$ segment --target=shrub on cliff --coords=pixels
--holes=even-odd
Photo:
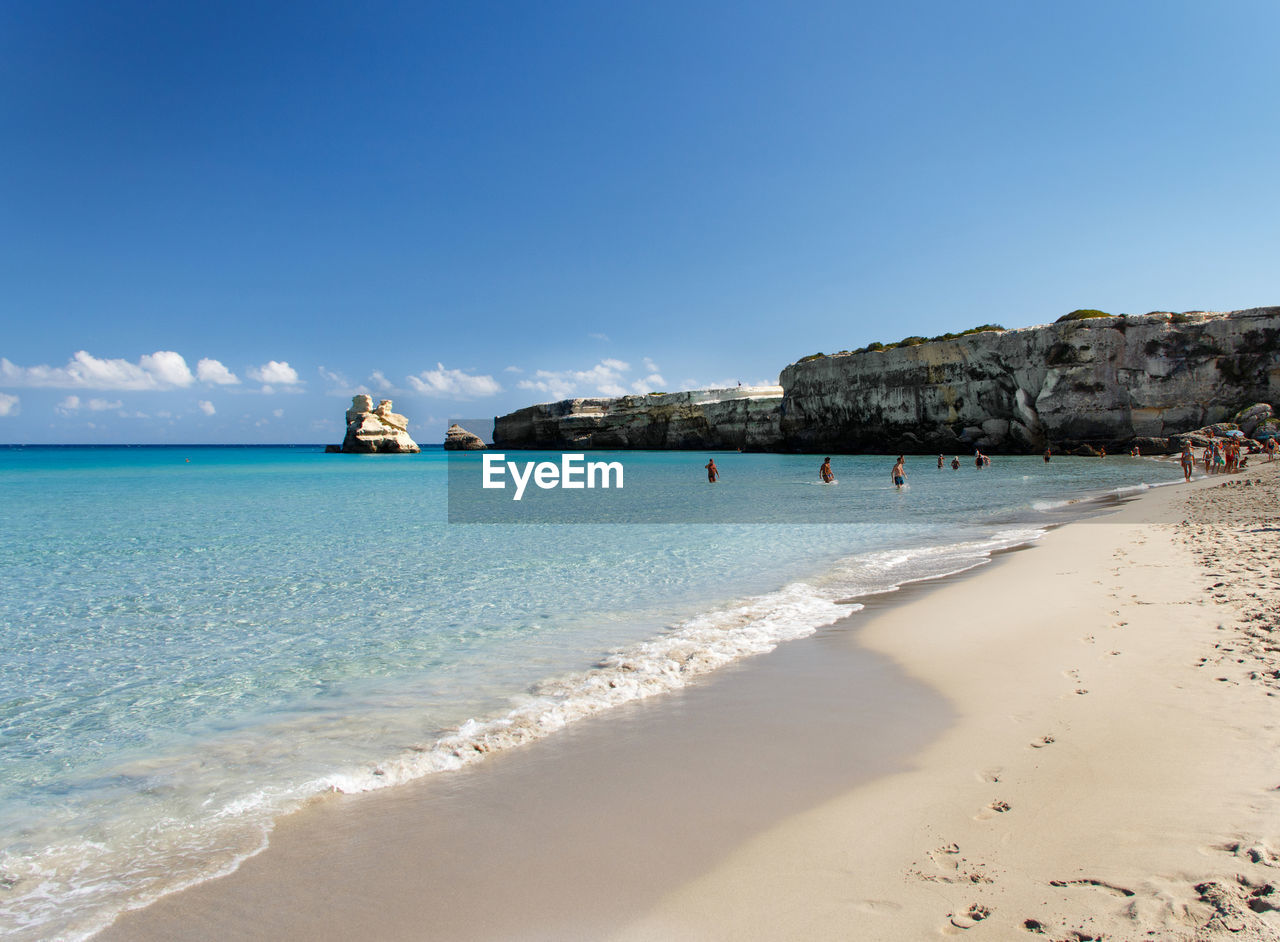
[[[1105,312],[1094,309],[1078,309],[1067,314],[1057,319],[1056,323],[1075,321],[1097,318],[1110,317],[1115,316]]]
[[[935,342],[953,340],[978,333],[991,331],[1002,332],[1007,329],[1001,325],[995,324],[986,324],[967,329],[958,333],[948,333],[928,338],[916,335],[911,336],[887,345],[879,342],[873,342],[866,346],[850,351],[842,351],[842,353],[859,354],[869,352],[881,352],[903,347],[910,347]]]

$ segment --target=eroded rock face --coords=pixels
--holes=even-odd
[[[466,430],[454,422],[447,430],[443,446],[445,450],[483,450],[487,447],[480,437]]]
[[[778,445],[783,389],[777,386],[753,386],[605,398],[573,399],[527,407],[495,420],[494,447],[513,448],[589,449],[723,449],[768,450]]]
[[[496,419],[495,444],[510,448],[674,448],[896,453],[1041,452],[1047,445],[1064,452],[1086,443],[1118,454],[1137,442],[1146,454],[1178,448],[1173,436],[1236,416],[1256,423],[1257,435],[1280,425],[1264,404],[1280,402],[1280,306],[1223,313],[1153,314],[1131,317],[1106,317],[967,336],[877,352],[808,357],[783,369],[780,387],[749,387],[603,399],[575,399],[529,407]]]
[[[355,395],[351,407],[346,413],[347,431],[341,449],[345,453],[419,453],[420,448],[407,433],[408,422],[405,416],[392,412],[392,400],[381,400],[376,408],[368,395]]]
[[[920,444],[925,452],[968,450],[1036,452],[1049,444],[1070,449],[1078,443],[1105,444],[1109,450],[1137,439],[1157,440],[1233,416],[1244,404],[1275,401],[1280,394],[1280,308],[1270,307],[1219,314],[1199,313],[1100,318],[970,336],[880,352],[817,357],[790,365],[783,372],[782,447],[796,450],[892,451]]]

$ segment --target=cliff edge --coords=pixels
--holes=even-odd
[[[1119,446],[1148,439],[1153,447],[1167,437],[1227,419],[1243,406],[1280,399],[1280,306],[1221,313],[1156,313],[1139,316],[1105,316],[1005,331],[989,331],[887,350],[807,358],[784,368],[781,379],[785,392],[780,429],[782,447],[793,450],[946,452],[967,449],[1019,452],[1089,443]]]
[[[495,419],[494,446],[505,448],[599,449],[722,449],[767,450],[778,443],[782,386],[751,386],[605,398],[578,398],[528,407]]]
[[[728,449],[845,453],[1027,452],[1102,444],[1112,451],[1136,443],[1147,453],[1172,449],[1171,436],[1225,420],[1254,403],[1280,402],[1280,306],[1226,312],[1155,313],[1138,316],[1096,316],[1013,330],[991,329],[947,339],[909,341],[892,348],[807,357],[784,368],[777,386],[562,401],[528,407],[496,419],[494,444],[505,448]]]

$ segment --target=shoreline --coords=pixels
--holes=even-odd
[[[1153,489],[1112,516],[1065,525],[1008,562],[1004,596],[993,614],[982,609],[996,583],[984,571],[916,605],[872,614],[859,639],[947,697],[959,720],[918,756],[916,768],[852,790],[833,802],[779,823],[610,938],[619,940],[848,937],[868,940],[934,937],[1181,940],[1280,939],[1277,888],[1280,793],[1272,699],[1277,693],[1277,649],[1269,641],[1280,593],[1269,536],[1230,530],[1269,512],[1274,533],[1278,465],[1262,465],[1238,475],[1203,478],[1183,488]],[[1214,579],[1256,572],[1261,583],[1243,586]]]
[[[308,854],[298,849],[326,842],[326,832],[340,831],[345,835],[344,856],[375,832],[378,820],[400,824],[377,831],[383,841],[395,836],[397,840],[372,853],[366,853],[359,864],[342,859],[335,864],[349,874],[364,867],[383,871],[382,876],[405,865],[404,853],[413,854],[414,839],[405,835],[406,827],[417,828],[424,808],[442,800],[456,812],[460,793],[475,786],[448,775],[435,782],[404,786],[405,794],[349,797],[339,801],[322,801],[284,820],[271,837],[271,845],[264,853],[246,862],[238,872],[166,897],[148,907],[122,916],[97,938],[210,938],[227,932],[215,921],[229,919],[235,935],[281,938],[313,938],[334,927],[326,921],[307,929],[289,920],[303,907],[297,903],[264,924],[262,907],[270,908],[270,899],[284,893],[291,900],[310,899],[313,906],[332,902],[332,894],[344,891],[330,883],[325,893],[318,894],[306,885],[316,881],[315,860],[307,861]],[[994,581],[1011,563],[1044,553],[1045,541],[1060,533],[1083,527],[1113,525],[1092,517],[1056,529],[1034,545],[1035,553],[1005,552],[993,557],[990,565],[981,565],[958,575],[904,585],[900,590],[857,600],[867,606],[867,610],[820,632],[805,645],[783,645],[768,658],[749,660],[729,668],[694,688],[661,698],[659,703],[640,703],[627,707],[624,718],[615,714],[602,722],[605,727],[623,720],[633,731],[621,737],[631,749],[647,741],[650,748],[673,735],[673,726],[694,727],[684,733],[690,740],[691,753],[715,753],[714,743],[707,742],[716,709],[723,716],[744,708],[744,696],[723,695],[726,690],[750,684],[757,695],[778,691],[777,681],[788,671],[796,671],[798,661],[802,672],[813,670],[813,661],[829,660],[833,652],[848,659],[850,645],[857,649],[853,659],[866,656],[865,636],[875,639],[875,624],[884,618],[902,618],[904,612],[920,611],[921,606],[948,609],[953,603],[938,599],[981,580]],[[753,837],[761,827],[768,828],[781,819],[783,828],[796,817],[803,819],[812,807],[824,807],[838,795],[874,789],[875,783],[866,781],[868,771],[880,776],[874,781],[891,781],[902,773],[892,767],[910,761],[910,755],[882,756],[880,762],[868,761],[862,775],[852,774],[848,768],[831,772],[820,783],[812,769],[799,771],[799,779],[806,779],[803,799],[789,793],[796,788],[794,780],[784,788],[782,778],[772,783],[775,789],[789,794],[773,794],[770,803],[735,809],[739,818],[728,832],[721,827],[690,853],[688,848],[675,848],[677,855],[693,866],[665,867],[661,879],[645,878],[642,872],[631,873],[630,878],[644,884],[642,893],[631,893],[630,905],[610,908],[607,919],[585,920],[556,921],[546,899],[526,898],[527,917],[504,929],[488,920],[470,917],[456,921],[448,931],[441,925],[441,936],[450,938],[565,937],[593,938],[624,921],[632,924],[629,937],[642,938],[655,919],[671,930],[669,915],[679,909],[677,901],[688,893],[705,894],[705,884],[745,851],[732,849],[738,844],[748,848],[760,840],[766,840],[773,831]],[[551,789],[545,775],[564,786],[562,764],[584,750],[599,749],[602,741],[619,738],[604,730],[598,719],[511,755],[497,756],[455,776],[476,772],[480,778],[494,781],[493,801],[500,802],[504,786],[510,799],[513,780],[520,788],[544,795]],[[359,887],[364,894],[381,898],[375,912],[363,912],[362,919],[372,918],[379,937],[415,937],[411,929],[421,918],[422,893],[431,894],[422,885],[414,891],[401,880],[360,879],[345,881],[348,889]],[[579,833],[575,839],[567,839],[552,828],[541,835],[542,845],[529,859],[544,857],[550,867],[559,858],[578,856],[573,843],[593,840],[590,832]],[[629,799],[621,803],[633,819],[628,826],[611,828],[620,839],[645,840],[644,827],[635,827],[636,820],[643,821],[646,807],[645,792],[654,793],[631,779]],[[910,717],[916,739],[913,752],[926,756],[938,746],[920,741],[922,730],[931,723],[937,736],[940,716],[950,712],[944,703],[930,721],[917,714]],[[718,935],[713,931],[677,920],[682,928],[670,937],[709,938],[733,938],[733,933]],[[884,664],[879,665],[880,698],[891,698],[894,683],[902,693],[903,675],[884,671]],[[915,678],[913,696],[929,698],[929,690],[919,686],[920,673],[908,660],[893,670],[905,667]],[[802,738],[792,736],[784,717],[773,717],[779,737],[795,737],[797,748],[805,748]],[[475,878],[483,868],[483,862],[475,856],[462,868]],[[1135,504],[1141,506],[1150,496],[1177,489],[1158,487],[1142,492]],[[776,710],[794,718],[796,711],[795,703],[779,702]],[[544,935],[531,926],[539,925],[539,915],[557,930]],[[829,663],[825,683],[839,682],[839,672]],[[803,691],[794,685],[784,696],[792,701],[804,696]],[[543,778],[521,773],[519,767],[540,768]],[[484,906],[485,894],[473,894],[469,906]],[[758,704],[750,721],[758,723],[765,721]],[[605,801],[602,813],[607,813],[609,805],[620,803],[614,794]],[[822,732],[807,748],[823,749]],[[467,906],[469,901],[451,893],[452,904]],[[722,752],[710,765],[726,766],[727,758]],[[871,643],[870,648],[893,659],[896,655]],[[652,726],[667,724],[666,733],[655,736]],[[461,850],[466,852],[467,835],[456,835]],[[941,742],[951,738],[953,726],[941,731]],[[469,822],[471,826],[483,826],[482,814]],[[776,934],[765,937],[791,937],[777,926]],[[409,896],[396,899],[395,885]],[[1205,479],[1200,486],[1218,483],[1215,479]],[[761,914],[757,912],[751,924],[758,926]],[[643,915],[647,909],[667,916]],[[259,905],[244,908],[248,901],[256,899]],[[609,761],[624,764],[616,753]],[[719,706],[704,702],[723,698]],[[449,867],[433,876],[448,876]],[[821,704],[821,709],[831,709],[831,702]],[[741,742],[744,732],[740,729],[735,734]],[[336,850],[331,844],[326,852],[331,855]],[[572,813],[572,804],[560,813]],[[238,914],[229,911],[238,907],[244,910]],[[869,730],[863,729],[859,733],[867,738]],[[870,730],[870,739],[876,739],[875,730]],[[880,724],[892,718],[878,717]],[[953,695],[942,686],[949,700]],[[498,779],[508,778],[505,787]],[[502,854],[501,847],[489,849]],[[588,901],[578,898],[577,906]],[[839,705],[849,709],[847,700]],[[849,660],[839,662],[847,668]],[[488,889],[501,891],[500,885]],[[492,767],[493,774],[483,773]]]

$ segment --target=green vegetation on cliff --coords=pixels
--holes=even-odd
[[[1002,332],[1006,329],[1002,325],[994,324],[985,324],[956,333],[951,332],[928,338],[916,335],[910,336],[894,343],[886,344],[875,342],[851,351],[841,351],[842,354],[857,354],[871,352],[881,352],[901,347],[912,347],[928,343],[953,340],[978,333],[993,331]]]
[[[1058,323],[1116,316],[1096,309],[1078,309],[1060,317],[1054,323]]]

